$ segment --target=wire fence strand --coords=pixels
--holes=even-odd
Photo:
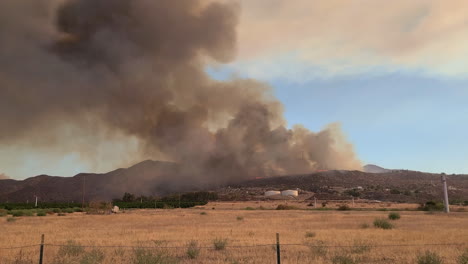
[[[125,245],[82,245],[78,245],[83,248],[128,248],[133,249],[137,248],[146,249],[184,249],[188,247],[184,246],[147,246]],[[390,244],[368,245],[365,246],[372,248],[385,247],[417,247],[446,246],[468,246],[468,243],[428,243],[424,244]],[[333,248],[356,248],[363,247],[360,245],[330,245],[298,244],[293,244],[281,243],[281,246],[305,246],[310,247]],[[258,244],[254,245],[236,245],[224,246],[227,248],[244,248],[267,247],[276,246],[276,244]],[[41,244],[35,244],[31,245],[27,245],[10,247],[0,247],[0,250],[11,250],[25,248],[35,247],[39,247]],[[70,245],[64,244],[44,244],[44,246],[59,247],[65,247]],[[198,248],[206,249],[213,248],[213,246],[198,246]]]

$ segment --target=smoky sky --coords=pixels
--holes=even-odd
[[[34,144],[45,144],[51,149],[77,139],[93,137],[76,133],[72,137],[64,138],[59,135],[66,126],[83,127],[98,131],[105,131],[110,139],[116,134],[139,138],[141,144],[138,151],[151,158],[160,157],[183,164],[188,174],[195,179],[222,182],[243,178],[302,173],[320,169],[358,169],[361,165],[351,146],[344,138],[337,124],[318,132],[312,132],[300,126],[287,130],[281,103],[273,97],[269,85],[250,79],[213,80],[205,73],[205,67],[212,63],[228,63],[236,58],[236,31],[241,7],[238,3],[188,0],[3,0],[0,4],[0,144],[27,142]],[[76,145],[74,151],[82,151],[84,158],[93,147]]]

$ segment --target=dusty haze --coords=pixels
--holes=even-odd
[[[147,158],[174,161],[184,165],[182,174],[193,179],[219,183],[244,178],[308,172],[319,169],[361,169],[361,164],[337,124],[332,124],[324,130],[316,133],[299,126],[287,130],[281,103],[275,99],[267,85],[250,79],[213,80],[204,71],[209,63],[228,63],[236,56],[236,32],[241,6],[235,3],[186,0],[72,0],[68,1],[48,0],[2,0],[0,7],[0,145],[24,145],[41,147],[43,154],[78,152],[81,158],[96,163],[109,161],[109,157],[97,157],[99,141],[133,140],[131,160]],[[110,152],[122,153],[116,164],[128,155],[126,145],[116,147],[111,143]]]

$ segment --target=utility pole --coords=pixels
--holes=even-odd
[[[444,173],[442,173],[441,176],[441,180],[443,184],[444,200],[445,213],[449,213],[450,212],[449,205],[448,194],[446,178],[446,174]]]
[[[38,205],[38,197],[39,196],[35,195],[35,207],[39,206]]]
[[[84,209],[85,205],[85,177],[87,176],[83,175],[83,179],[82,194],[82,209]]]

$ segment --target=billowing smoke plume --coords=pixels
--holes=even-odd
[[[185,173],[193,178],[221,182],[240,178],[309,172],[318,169],[349,169],[360,168],[360,164],[336,124],[316,134],[300,126],[286,130],[282,114],[282,104],[270,95],[270,89],[264,84],[250,79],[236,79],[228,81],[217,81],[210,78],[204,70],[208,63],[225,63],[234,59],[236,47],[236,30],[240,6],[231,3],[189,0],[2,0],[0,6],[0,143],[28,140],[36,143],[44,141],[51,146],[77,141],[82,143],[84,135],[77,134],[68,139],[58,136],[69,127],[84,127],[105,133],[110,138],[117,134],[136,138],[141,142],[139,151],[150,158],[162,158],[184,164]]]

